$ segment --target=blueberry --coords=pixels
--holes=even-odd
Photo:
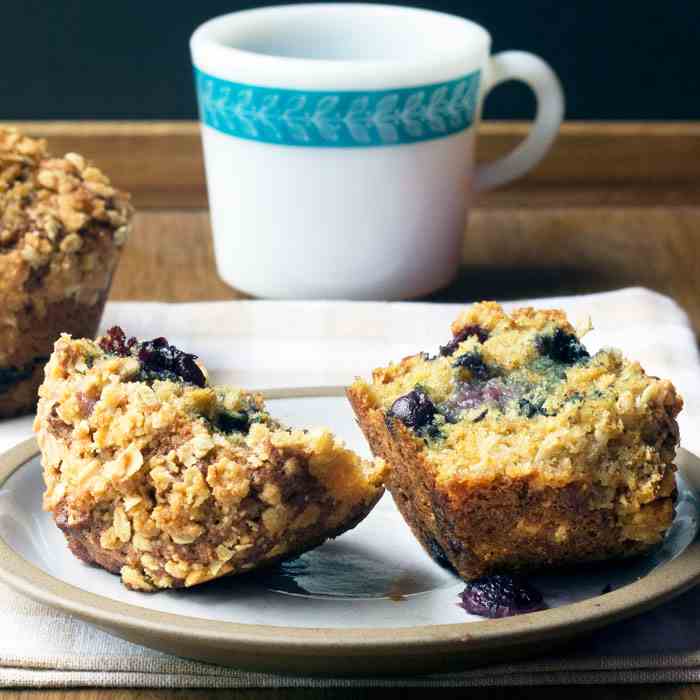
[[[507,387],[500,378],[494,378],[486,382],[482,388],[482,398],[484,402],[495,403],[502,411],[507,402],[513,398],[513,390]]]
[[[484,362],[479,352],[467,352],[456,359],[452,366],[456,368],[461,368],[468,369],[474,379],[485,381],[492,375],[492,371]]]
[[[456,335],[444,346],[440,346],[440,355],[445,356],[451,356],[456,350],[461,342],[465,340],[470,336],[476,336],[480,343],[484,343],[489,337],[489,332],[478,325],[469,325],[464,328]]]
[[[172,375],[186,382],[202,387],[206,386],[206,380],[204,374],[195,361],[198,356],[181,351],[168,343],[167,339],[161,337],[142,342],[138,347],[137,355],[142,365],[143,370],[148,374],[168,380]]]
[[[461,606],[469,613],[490,618],[499,618],[538,611],[548,609],[541,593],[529,583],[522,579],[505,575],[494,575],[475,580],[468,583],[461,595]]]
[[[458,382],[452,394],[440,407],[440,411],[445,417],[448,422],[458,422],[462,411],[476,408],[486,404],[486,411],[491,404],[496,406],[503,412],[508,402],[516,400],[519,396],[517,388],[506,384],[501,377],[492,377],[486,381],[466,382]],[[486,413],[482,413],[474,422],[483,419]]]
[[[590,357],[589,353],[576,337],[559,328],[551,335],[539,336],[537,340],[538,352],[556,362],[571,365],[583,359]]]
[[[218,429],[224,433],[239,432],[246,433],[250,427],[251,422],[249,416],[246,412],[230,411],[221,411],[216,417],[215,424]]]
[[[421,388],[416,388],[407,394],[396,399],[389,410],[388,415],[389,418],[397,418],[408,427],[417,430],[426,427],[431,423],[436,412],[436,408],[427,394]]]
[[[518,405],[521,414],[528,418],[532,418],[538,415],[548,415],[543,406],[543,402],[532,401],[526,398],[521,398]]]
[[[472,420],[472,423],[477,423],[481,421],[486,417],[488,413],[488,409],[484,409],[478,416]]]
[[[448,405],[445,407],[451,409],[458,414],[463,410],[475,408],[483,404],[485,400],[483,394],[484,385],[464,382],[465,383],[458,383],[452,396],[445,403]]]
[[[205,377],[200,367],[195,363],[196,356],[191,354],[181,352],[174,360],[174,372],[185,381],[189,382],[201,387],[205,387],[206,381]]]
[[[136,338],[131,337],[128,340],[125,333],[120,326],[112,326],[100,340],[99,344],[102,350],[108,353],[124,356],[131,354],[132,349],[137,343]]]
[[[137,357],[141,364],[142,375],[147,379],[157,378],[175,380],[179,379],[204,388],[206,379],[202,371],[196,363],[196,355],[186,353],[169,344],[166,338],[160,337],[139,343],[135,337],[127,338],[125,333],[119,326],[114,326],[100,339],[99,344],[103,351],[125,357],[131,355]]]
[[[175,361],[175,355],[171,350],[166,338],[161,337],[148,341],[144,341],[139,345],[137,355],[142,364],[149,370],[154,372],[171,370]]]

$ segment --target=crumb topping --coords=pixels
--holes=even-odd
[[[89,306],[99,303],[100,296],[109,285],[119,250],[128,238],[133,212],[127,195],[116,190],[104,174],[78,154],[70,153],[61,158],[51,157],[44,140],[32,139],[13,129],[0,126],[0,297],[4,302],[0,312],[0,366],[22,363],[20,344],[22,318],[42,319],[51,304],[68,298]]]
[[[110,229],[117,245],[123,245],[127,237],[131,211],[127,196],[117,191],[102,172],[90,164],[80,154],[68,153],[62,158],[51,157],[47,150],[46,141],[29,138],[12,129],[0,127],[0,247],[19,246],[23,256],[34,268],[45,264],[53,251],[71,253],[79,250],[91,226],[105,225]]]
[[[182,380],[200,387],[204,387],[206,383],[206,377],[200,366],[196,363],[197,355],[187,353],[168,343],[167,338],[161,337],[146,341],[140,342],[134,337],[127,338],[123,330],[117,326],[109,329],[106,334],[99,342],[100,347],[106,352],[125,357],[132,356],[136,357],[141,364],[141,378],[145,380],[157,378],[162,379],[170,378]]]
[[[52,511],[77,555],[120,573],[126,586],[142,590],[193,585],[225,574],[246,570],[331,535],[362,517],[380,495],[384,463],[363,461],[324,429],[307,431],[290,429],[270,417],[260,396],[233,387],[200,385],[170,374],[144,377],[136,341],[130,344],[113,333],[97,342],[61,337],[48,364],[35,425],[41,450],[46,485],[44,507]],[[110,351],[125,348],[125,354]]]

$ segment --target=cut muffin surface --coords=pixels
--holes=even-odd
[[[78,154],[70,153],[60,158],[49,155],[45,141],[27,137],[12,129],[0,126],[0,303],[0,418],[29,411],[36,403],[36,393],[53,344],[62,332],[92,337],[96,332],[120,252],[129,234],[133,212],[128,196],[112,187],[107,177]]]
[[[605,349],[591,356],[562,311],[519,309],[508,316],[498,304],[485,302],[468,308],[452,325],[453,338],[433,357],[422,353],[374,371],[372,383],[357,379],[347,393],[372,450],[390,465],[386,483],[402,513],[423,546],[436,560],[455,569],[463,578],[633,555],[648,550],[662,539],[674,516],[675,479],[673,462],[679,438],[676,417],[683,403],[670,382],[647,376],[638,363],[628,361],[616,350]]]
[[[225,575],[238,573],[298,554],[355,526],[366,516],[383,492],[384,461],[365,461],[346,448],[327,429],[299,430],[288,428],[270,416],[261,397],[236,388],[210,386],[202,366],[162,338],[140,343],[114,328],[97,342],[63,336],[57,341],[42,384],[35,428],[41,450],[45,484],[44,509],[51,511],[75,556],[119,574],[127,587],[144,591],[193,585]]]

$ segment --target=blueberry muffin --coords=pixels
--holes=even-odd
[[[357,525],[369,512],[383,492],[383,461],[364,462],[323,428],[309,431],[288,428],[270,416],[261,397],[235,388],[211,386],[194,355],[182,352],[161,338],[139,343],[115,327],[97,342],[61,336],[46,367],[35,423],[45,473],[44,508],[52,513],[74,555],[119,575],[128,588],[144,591],[195,585],[221,576],[243,572],[303,552]]]
[[[671,382],[646,375],[640,365],[607,348],[591,356],[562,311],[522,308],[508,315],[495,303],[479,303],[466,310],[452,325],[453,338],[434,356],[419,354],[374,371],[371,384],[359,379],[348,389],[348,397],[374,453],[388,461],[387,487],[417,538],[438,563],[453,568],[465,581],[486,575],[636,555],[660,543],[674,516],[675,482],[673,461],[679,438],[676,417],[683,405]]]
[[[60,159],[48,155],[45,141],[28,138],[11,129],[0,127],[0,418],[29,411],[34,407],[44,365],[58,336],[63,332],[92,337],[96,333],[114,270],[131,225],[132,211],[127,196],[114,189],[105,175],[79,155],[71,153]]]

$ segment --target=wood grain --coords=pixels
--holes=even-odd
[[[590,208],[574,207],[549,209],[480,209],[475,211],[464,239],[462,272],[453,285],[428,298],[437,301],[467,301],[486,298],[501,299],[589,292],[636,285],[646,286],[675,297],[688,311],[696,331],[700,330],[700,207],[658,207]],[[142,211],[137,216],[133,234],[114,281],[111,298],[117,300],[156,300],[180,302],[239,298],[243,297],[219,279],[215,267],[208,214],[204,211]]]
[[[542,163],[525,177],[505,188],[486,193],[478,200],[481,207],[617,205],[700,204],[700,123],[602,123],[579,122],[565,124],[554,147]],[[183,122],[22,122],[15,125],[33,135],[48,138],[53,152],[77,151],[99,164],[117,185],[132,192],[137,207],[181,207],[194,208],[207,206],[198,123]],[[529,124],[521,122],[486,122],[481,125],[478,152],[479,160],[492,160],[508,151],[528,134]]]

